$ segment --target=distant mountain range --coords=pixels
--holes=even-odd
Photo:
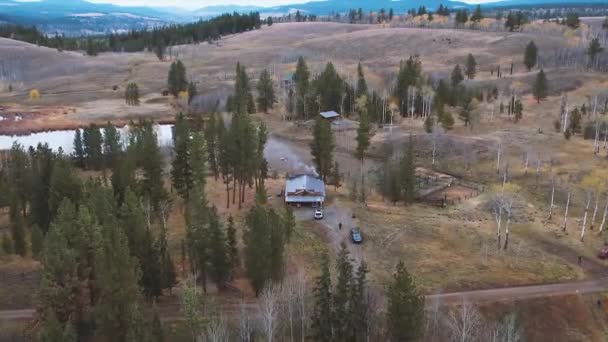
[[[105,4],[92,3],[82,0],[52,0],[30,1],[0,0],[0,22],[9,22],[29,25],[34,24],[46,32],[60,32],[68,34],[86,34],[118,32],[134,29],[148,28],[173,23],[188,22],[211,17],[228,12],[242,12],[259,11],[263,17],[269,15],[280,15],[300,11],[304,14],[312,14],[321,15],[333,13],[343,13],[354,8],[361,8],[365,11],[393,8],[396,13],[404,12],[411,8],[425,6],[431,10],[435,9],[441,4],[454,8],[475,6],[463,2],[444,0],[336,0],[316,1],[300,4],[271,7],[242,6],[232,5],[210,6],[191,11],[170,7],[155,8],[151,7],[128,7]],[[607,0],[504,0],[482,5],[486,7],[530,6],[548,4],[596,4],[608,5]]]

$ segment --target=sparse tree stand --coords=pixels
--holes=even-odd
[[[180,92],[187,91],[188,83],[186,77],[186,70],[184,64],[179,60],[171,64],[168,76],[167,84],[169,91],[174,97],[178,97]]]
[[[525,49],[524,58],[523,62],[529,72],[536,64],[537,62],[538,49],[533,40],[529,42]]]
[[[589,65],[590,67],[594,67],[597,63],[598,59],[598,56],[604,49],[601,45],[598,38],[597,37],[592,39],[590,43],[588,48],[587,53],[589,56]]]
[[[125,92],[125,101],[127,105],[136,106],[134,105],[139,105],[140,101],[139,100],[139,91],[138,86],[136,83],[132,82],[127,85]]]
[[[547,97],[548,85],[547,79],[543,69],[541,69],[539,73],[537,75],[533,88],[533,93],[534,97],[537,101],[537,103],[541,103],[540,102]]]

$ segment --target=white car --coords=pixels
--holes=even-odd
[[[316,209],[314,214],[314,218],[315,220],[319,220],[323,219],[323,211],[320,209]]]

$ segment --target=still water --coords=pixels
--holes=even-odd
[[[0,135],[0,150],[10,149],[15,141],[20,144],[27,150],[30,146],[36,147],[40,143],[46,143],[55,151],[62,147],[64,153],[68,154],[72,153],[75,134],[75,130],[61,130],[57,131],[53,131],[34,133],[27,135],[12,136],[4,135]],[[156,125],[155,128],[160,146],[164,147],[172,145],[172,125]],[[121,135],[123,142],[127,140],[129,129],[128,125],[118,129]]]

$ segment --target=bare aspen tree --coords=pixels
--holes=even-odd
[[[603,230],[606,220],[606,219],[608,212],[608,199],[607,197],[606,204],[604,210],[603,217],[602,215],[602,220],[599,227],[599,232],[601,233]]]
[[[308,309],[307,305],[308,295],[308,282],[307,277],[304,271],[300,270],[296,275],[295,280],[295,291],[297,299],[298,305],[298,312],[300,323],[300,331],[301,341],[304,342],[307,334],[308,320]]]
[[[278,318],[280,307],[279,299],[281,291],[280,286],[276,285],[271,285],[264,289],[261,296],[258,304],[262,323],[263,332],[267,342],[272,342],[278,325]]]
[[[528,173],[529,160],[529,156],[530,152],[526,151],[525,153],[524,162],[524,174],[527,175]]]
[[[568,214],[571,196],[571,190],[572,189],[568,188],[567,193],[567,198],[564,215],[564,219],[562,229],[562,231],[566,232],[567,226]]]
[[[457,308],[450,310],[447,321],[450,335],[452,341],[469,342],[477,341],[481,338],[483,327],[483,318],[477,309],[469,302],[464,302]]]
[[[592,196],[591,195],[591,191],[587,191],[586,194],[587,199],[584,211],[584,214],[582,222],[581,233],[580,237],[581,243],[584,239],[585,232],[586,228],[586,224],[588,215],[589,208],[591,201]]]
[[[253,340],[254,326],[253,321],[249,312],[247,308],[247,304],[243,301],[239,305],[239,317],[238,334],[238,338],[240,342],[252,342]]]
[[[599,189],[596,189],[596,194],[594,210],[592,216],[590,226],[590,228],[592,231],[595,227],[596,219],[596,215],[597,215],[600,198],[600,193]]]
[[[499,322],[495,326],[490,337],[490,341],[501,342],[519,342],[524,340],[523,333],[517,321],[517,316],[512,313],[507,315]]]
[[[441,329],[441,311],[440,313],[441,305],[441,301],[439,297],[435,295],[431,300],[426,302],[425,309],[425,333],[424,340],[433,341],[438,340],[437,335]]]
[[[282,291],[282,300],[284,304],[284,308],[286,312],[288,323],[290,341],[294,342],[294,326],[295,312],[297,308],[297,288],[296,279],[293,277],[289,277],[283,284]]]
[[[501,228],[503,209],[502,203],[502,198],[500,197],[495,197],[492,203],[492,206],[497,226],[497,241],[498,249],[502,248],[501,247]]]
[[[497,150],[496,167],[496,171],[499,175],[500,171],[500,166],[502,150],[502,144],[500,141]]]
[[[599,153],[599,146],[600,122],[599,118],[597,114],[597,94],[594,99],[593,112],[593,117],[595,121],[595,130],[594,143],[593,147],[594,149],[594,153],[597,154]]]
[[[548,220],[550,221],[552,218],[553,210],[554,206],[555,190],[555,176],[553,176],[552,179],[552,187],[550,204],[549,211]]]
[[[507,217],[505,227],[505,237],[503,250],[507,250],[509,241],[510,225],[513,212],[513,198],[506,198],[503,200],[504,212],[506,212]]]
[[[209,315],[210,317],[206,325],[205,334],[205,341],[214,342],[225,342],[229,341],[229,333],[227,323],[223,315],[220,310],[214,310],[215,312]]]
[[[540,174],[542,162],[540,158],[540,156],[537,160],[536,167],[536,172],[535,179],[536,187],[540,186],[539,185],[540,178]]]
[[[605,126],[604,134],[604,138],[603,149],[606,149],[607,148],[608,138],[608,125]]]

